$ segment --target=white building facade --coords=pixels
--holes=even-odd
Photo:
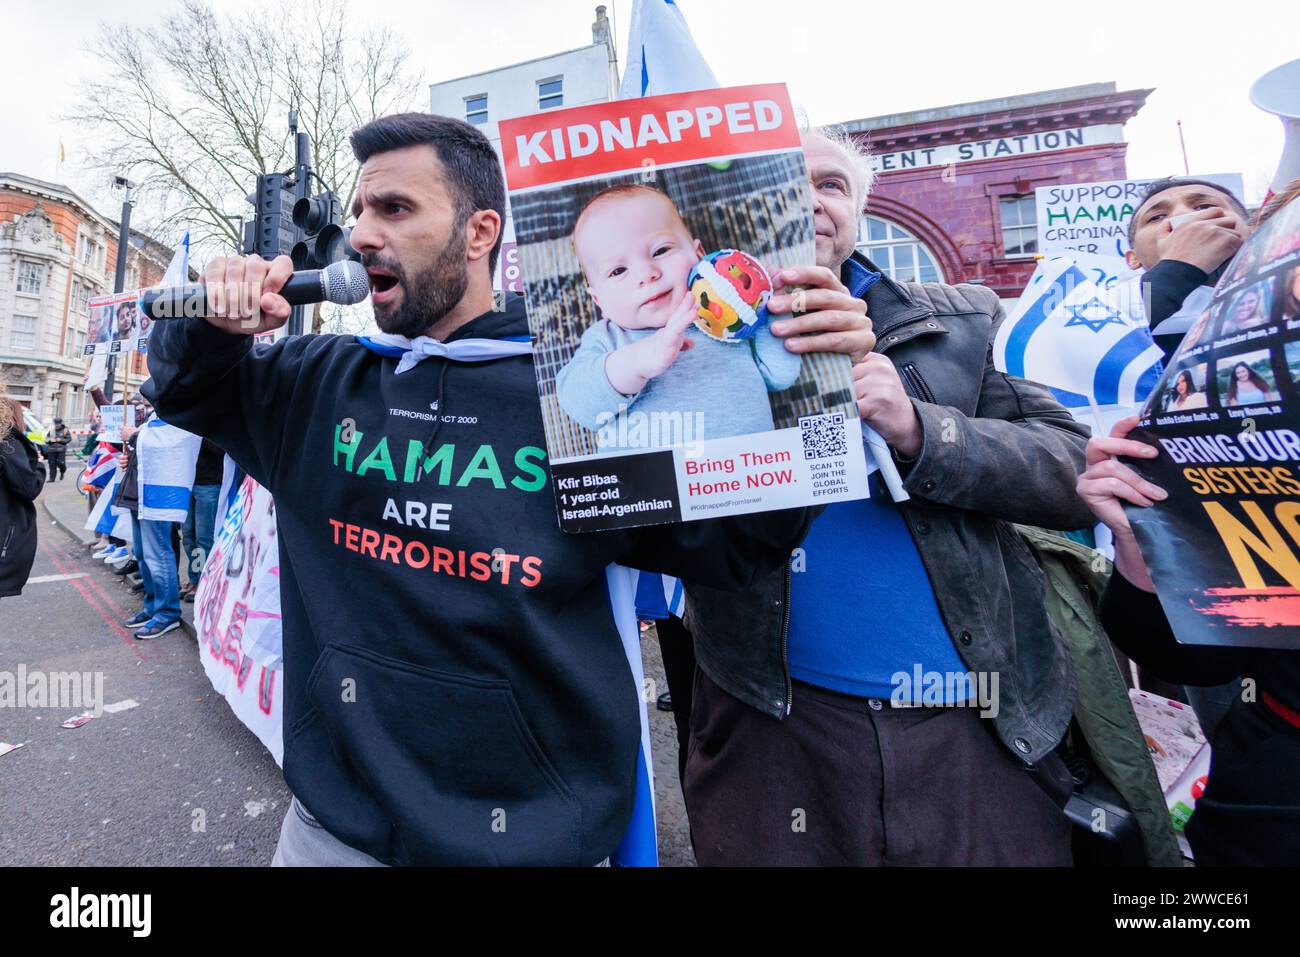
[[[616,97],[619,82],[616,55],[611,26],[604,6],[598,6],[592,28],[592,44],[548,56],[430,85],[430,112],[459,118],[478,125],[499,150],[499,124],[501,120],[533,114],[542,110],[607,102]]]

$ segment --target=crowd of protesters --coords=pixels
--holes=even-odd
[[[1136,452],[1123,433],[1093,437],[1042,387],[995,370],[990,345],[1004,311],[984,287],[893,282],[854,246],[872,180],[867,156],[842,135],[805,133],[818,264],[784,279],[808,288],[802,314],[772,325],[790,351],[839,351],[851,357],[860,416],[889,443],[911,499],[897,503],[877,488],[871,498],[827,507],[613,533],[561,536],[551,516],[512,507],[507,496],[454,505],[461,524],[446,541],[516,539],[557,571],[529,593],[482,596],[386,562],[354,563],[318,539],[318,529],[376,508],[388,489],[328,470],[307,480],[303,464],[337,457],[339,421],[400,443],[432,440],[384,420],[391,406],[438,397],[440,409],[508,415],[495,434],[504,443],[542,444],[530,361],[506,350],[470,365],[449,356],[403,371],[392,352],[343,336],[252,349],[249,335],[283,325],[289,260],[218,259],[204,275],[210,289],[229,289],[217,316],[167,324],[154,334],[148,390],[166,417],[215,440],[276,496],[283,564],[286,706],[285,775],[295,796],[275,856],[279,864],[538,863],[597,864],[609,859],[629,818],[635,782],[635,721],[609,695],[617,679],[600,570],[608,560],[684,579],[685,620],[662,625],[686,805],[697,859],[704,864],[1070,864],[1081,841],[1064,809],[1090,773],[1104,774],[1134,811],[1148,863],[1181,861],[1145,747],[1122,692],[1128,657],[1168,682],[1222,686],[1268,668],[1267,698],[1233,697],[1213,734],[1218,756],[1189,839],[1200,863],[1273,863],[1300,860],[1300,780],[1265,769],[1300,746],[1295,653],[1178,655],[1115,499],[1147,504],[1160,496],[1111,457]],[[505,205],[500,170],[489,142],[473,127],[446,117],[407,115],[376,119],[352,137],[362,168],[351,241],[384,294],[375,319],[399,352],[406,338],[504,340],[527,332],[519,301],[493,310],[491,283]],[[1156,332],[1171,349],[1180,330],[1159,327],[1195,288],[1212,285],[1249,233],[1247,210],[1216,184],[1168,179],[1150,186],[1133,219],[1134,265],[1145,269]],[[917,671],[998,675],[997,705],[979,712],[966,697],[932,702],[893,694],[892,675]],[[473,682],[507,685],[531,735],[528,750],[506,746],[505,715]],[[1115,533],[1119,573],[1098,578],[1088,529],[1101,520]],[[349,675],[380,705],[358,711],[320,690]],[[477,819],[486,793],[519,813],[504,836]],[[768,306],[778,316],[791,305],[779,293]],[[1169,218],[1191,214],[1175,235]]]
[[[202,568],[213,539],[224,456],[218,447],[204,439],[193,469],[193,479],[184,523],[166,517],[141,515],[142,457],[185,457],[185,450],[140,442],[152,422],[161,425],[146,397],[137,393],[132,403],[136,425],[122,425],[118,441],[105,443],[117,457],[117,473],[110,487],[112,513],[125,512],[129,518],[130,538],[119,538],[107,531],[92,543],[93,557],[113,567],[115,574],[130,578],[132,592],[142,595],[143,607],[123,623],[142,641],[157,638],[180,628],[182,601],[193,602]]]
[[[1213,743],[1211,772],[1186,835],[1199,865],[1300,862],[1300,652],[1186,647],[1168,625],[1121,503],[1148,507],[1166,496],[1116,457],[1149,458],[1154,450],[1128,438],[1134,418],[1093,436],[1041,386],[995,370],[990,347],[1004,310],[983,286],[895,282],[855,248],[860,214],[870,203],[871,165],[859,145],[829,130],[803,136],[816,234],[816,264],[785,278],[806,288],[803,312],[772,325],[788,351],[837,351],[851,358],[859,415],[888,442],[910,498],[899,503],[875,486],[871,498],[825,507],[577,536],[559,533],[547,502],[501,493],[457,500],[452,541],[510,541],[545,559],[545,577],[495,594],[382,561],[357,563],[327,542],[329,523],[383,509],[387,486],[311,465],[339,456],[338,422],[428,445],[433,439],[387,410],[403,403],[491,415],[494,440],[519,448],[544,445],[530,358],[506,351],[471,363],[441,357],[397,374],[393,355],[353,337],[305,337],[252,348],[251,334],[284,324],[289,260],[219,259],[204,274],[210,289],[256,288],[260,296],[223,296],[214,316],[158,324],[134,428],[124,428],[114,505],[131,513],[129,539],[103,538],[94,556],[138,576],[145,606],[125,623],[143,640],[174,631],[212,542],[224,452],[276,496],[280,534],[286,687],[284,772],[294,795],[275,856],[279,864],[604,863],[613,855],[632,810],[637,735],[603,573],[611,561],[684,580],[687,612],[660,625],[693,847],[701,864],[1071,864],[1081,841],[1065,809],[1091,772],[1105,775],[1134,812],[1148,863],[1179,862],[1143,741],[1107,718],[1129,704],[1099,691],[1114,673],[1129,682],[1128,660],[1195,706]],[[351,243],[388,294],[374,315],[389,338],[516,340],[528,330],[519,299],[494,309],[491,284],[504,216],[504,184],[493,147],[477,128],[447,117],[408,114],[377,119],[352,136],[361,171]],[[1166,325],[1193,292],[1215,283],[1256,224],[1296,195],[1295,186],[1252,217],[1237,198],[1211,181],[1170,178],[1150,185],[1132,218],[1130,264],[1143,270],[1149,323],[1168,355],[1188,325]],[[139,517],[141,434],[158,416],[203,437],[185,523]],[[0,597],[35,548],[30,505],[42,486],[33,451],[1,395],[2,521],[17,530],[14,557],[0,551]],[[913,672],[997,675],[996,702],[897,695],[893,675]],[[1114,574],[1098,577],[1088,529],[1103,523],[1114,535]],[[339,680],[355,680],[366,707],[337,702]],[[47,449],[51,479],[63,473],[67,431],[58,450]],[[499,833],[485,814],[499,802],[513,817]],[[791,311],[790,296],[777,294],[768,307],[778,317]],[[1257,678],[1260,696],[1241,694],[1243,676]]]

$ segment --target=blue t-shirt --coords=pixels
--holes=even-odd
[[[790,675],[803,682],[855,696],[889,699],[897,687],[904,687],[903,702],[920,701],[923,689],[914,681],[915,672],[967,673],[940,614],[930,580],[899,508],[892,502],[877,473],[872,476],[872,498],[832,504],[815,521],[800,551],[792,557],[790,616],[787,650]],[[891,678],[902,671],[910,680],[896,684]]]

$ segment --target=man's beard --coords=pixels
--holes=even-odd
[[[413,338],[427,333],[432,326],[447,315],[463,298],[468,286],[468,268],[465,258],[467,242],[463,228],[453,229],[450,237],[432,264],[421,272],[408,276],[396,260],[369,256],[363,257],[363,266],[382,268],[393,273],[402,287],[402,296],[399,306],[389,311],[374,310],[376,323],[383,332]]]

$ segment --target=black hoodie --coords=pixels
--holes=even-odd
[[[398,377],[395,359],[381,357],[351,337],[305,336],[260,346],[197,319],[160,322],[150,343],[151,400],[166,421],[211,439],[276,497],[284,645],[284,772],[291,790],[328,831],[354,848],[392,864],[596,864],[615,850],[631,814],[639,736],[638,698],[606,595],[606,567],[612,562],[737,589],[780,565],[803,537],[813,514],[810,509],[576,536],[560,532],[545,459],[541,412],[531,356],[464,364],[431,357]],[[457,330],[449,339],[527,336],[522,300],[512,296],[503,312],[488,312]]]
[[[1181,309],[1185,299],[1199,286],[1208,284],[1209,275],[1194,265],[1177,260],[1162,260],[1141,276],[1142,293],[1148,302],[1149,313],[1148,324],[1153,331],[1167,318]],[[1168,362],[1186,334],[1184,330],[1179,332],[1152,336]]]
[[[7,435],[0,435],[0,598],[19,595],[30,574],[37,548],[37,532],[34,502],[45,482],[46,472],[39,464],[35,447],[17,427],[11,427]]]

